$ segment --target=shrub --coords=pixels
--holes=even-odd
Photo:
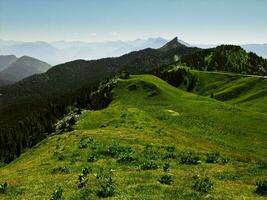
[[[191,152],[186,152],[182,153],[180,160],[180,163],[183,164],[187,164],[196,165],[201,163],[200,157],[198,155],[194,154]]]
[[[82,169],[82,173],[85,177],[86,176],[91,172],[92,172],[92,169],[90,167],[86,167]]]
[[[80,174],[78,177],[77,187],[79,188],[83,188],[87,182],[88,180],[84,174]]]
[[[8,186],[6,182],[2,184],[0,184],[0,194],[2,194],[6,192],[7,186]]]
[[[64,156],[61,154],[60,153],[57,157],[57,160],[60,161],[64,160]]]
[[[164,163],[163,167],[163,171],[166,172],[169,170],[170,166],[170,164],[168,163]]]
[[[65,173],[69,173],[70,171],[71,170],[67,167],[65,166],[63,167],[57,167],[52,169],[51,172],[52,174],[59,173],[63,173],[64,174]]]
[[[166,159],[175,159],[176,158],[175,151],[175,147],[173,146],[167,146],[166,149],[167,152],[164,157]]]
[[[93,162],[97,161],[97,156],[94,152],[93,154],[90,154],[87,159],[88,162]]]
[[[106,156],[114,157],[118,157],[122,154],[133,152],[131,151],[133,150],[129,147],[125,147],[121,146],[116,143],[111,144],[113,145],[108,146],[108,148],[102,152],[99,152]]]
[[[110,169],[106,171],[101,168],[99,171],[98,175],[97,173],[97,178],[99,181],[100,188],[97,192],[97,196],[100,197],[104,198],[113,196],[115,189],[113,185],[114,183],[112,179],[112,171]]]
[[[262,195],[267,195],[267,177],[266,179],[259,181],[256,183],[256,193]]]
[[[79,188],[83,188],[86,184],[88,180],[86,177],[92,170],[91,168],[86,167],[82,169],[82,175],[81,173],[78,177],[77,187]]]
[[[130,73],[124,70],[122,71],[118,74],[118,78],[125,79],[129,79],[130,75]]]
[[[141,170],[153,170],[158,169],[158,165],[153,161],[144,161],[144,162],[139,165],[141,166],[139,166]]]
[[[163,177],[162,175],[158,181],[162,184],[171,185],[172,181],[173,183],[172,176],[168,175],[163,175]]]
[[[84,143],[84,138],[81,138],[79,142],[79,147],[78,145],[79,149],[83,149],[88,147],[88,145],[85,141]]]
[[[226,157],[222,157],[221,160],[222,163],[225,164],[229,163],[230,162],[230,158]]]
[[[131,91],[137,90],[138,86],[137,88],[137,85],[133,84],[128,86],[128,90]]]
[[[145,157],[145,158],[149,160],[150,159],[155,160],[153,159],[157,159],[158,155],[158,152],[154,150],[152,145],[148,144],[144,147],[143,154]]]
[[[52,200],[57,200],[61,199],[63,193],[63,189],[60,187],[58,187],[53,193],[51,198],[49,199]]]
[[[121,154],[118,159],[117,162],[120,163],[131,163],[136,160],[133,155],[132,153],[123,153],[125,154]]]
[[[201,178],[197,176],[195,176],[194,179],[195,179],[195,183],[193,185],[193,189],[195,189],[197,191],[205,193],[209,192],[213,187],[213,182],[207,177]]]
[[[219,162],[220,154],[216,152],[217,153],[208,153],[207,155],[206,162],[209,163],[218,163]]]
[[[166,148],[167,152],[174,152],[175,151],[175,147],[173,146],[167,146]]]

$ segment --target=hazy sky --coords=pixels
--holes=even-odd
[[[159,37],[171,38],[176,36],[185,41],[191,43],[232,43],[236,44],[249,43],[267,43],[267,0],[0,0],[0,38],[11,40],[33,41],[40,40],[46,41],[65,40],[95,41],[118,40],[130,40],[138,38]]]

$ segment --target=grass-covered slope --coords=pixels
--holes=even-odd
[[[212,72],[196,71],[192,71],[197,77],[198,80],[196,86],[192,92],[205,96],[212,96],[217,99],[232,104],[237,105],[240,107],[252,110],[259,112],[267,113],[267,79],[262,78],[258,77],[252,77],[235,74],[227,73]]]
[[[267,134],[267,115],[240,109],[213,99],[185,92],[169,85],[160,79],[150,75],[138,75],[126,80],[120,80],[113,91],[114,100],[106,109],[95,111],[83,111],[73,131],[51,136],[10,164],[0,169],[0,183],[8,182],[8,186],[4,194],[0,194],[0,199],[49,199],[54,191],[60,186],[63,190],[62,199],[94,199],[110,195],[109,199],[242,199],[246,198],[257,199],[265,199],[255,193],[257,181],[263,179],[267,172],[267,148]],[[164,175],[168,175],[160,181],[169,184],[167,176],[172,178],[170,185],[160,183],[159,179]],[[93,170],[87,176],[86,167]],[[82,174],[79,181],[78,176]]]

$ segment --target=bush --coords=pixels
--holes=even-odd
[[[83,188],[86,184],[88,180],[86,177],[92,170],[93,169],[89,168],[86,167],[82,169],[82,175],[81,173],[78,177],[77,187],[79,188]]]
[[[117,162],[120,163],[125,163],[123,164],[131,163],[136,160],[133,155],[132,153],[123,153],[125,154],[121,154],[118,159]]]
[[[256,184],[256,193],[262,195],[267,195],[267,178],[264,180],[258,181]]]
[[[137,85],[133,84],[128,86],[128,90],[131,91],[137,90],[138,86],[137,88]]]
[[[88,180],[84,174],[82,174],[78,176],[78,180],[77,185],[78,188],[83,188],[87,182]]]
[[[209,163],[218,163],[219,162],[220,154],[216,152],[217,153],[208,153],[207,155],[206,162]]]
[[[147,160],[152,160],[150,159],[154,160],[157,159],[159,155],[158,151],[156,151],[154,150],[152,145],[148,144],[144,147],[143,154]]]
[[[93,138],[91,137],[90,137],[87,139],[83,137],[82,137],[79,142],[79,147],[78,145],[79,149],[83,149],[88,147],[89,144],[93,142]]]
[[[93,162],[97,161],[97,156],[94,152],[93,154],[90,154],[87,159],[88,162]]]
[[[195,176],[194,178],[195,180],[195,184],[194,182],[193,189],[195,189],[197,191],[205,193],[209,192],[213,187],[213,184],[211,180],[207,177],[201,178],[197,176]]]
[[[153,170],[158,169],[158,165],[153,161],[144,161],[144,162],[140,164],[139,168],[142,170]]]
[[[53,193],[51,198],[49,199],[52,200],[57,200],[61,199],[63,193],[63,189],[60,187],[58,187]]]
[[[225,164],[229,163],[230,162],[230,158],[226,157],[222,157],[221,160],[222,163]]]
[[[122,71],[118,74],[118,78],[125,79],[129,79],[130,75],[130,73],[124,70]]]
[[[114,183],[112,179],[112,171],[110,169],[106,171],[101,168],[99,172],[96,177],[99,181],[100,188],[97,192],[97,196],[100,197],[105,198],[113,196],[115,189],[113,185]]]
[[[0,184],[0,194],[2,194],[6,192],[7,186],[8,186],[6,182],[2,184]]]
[[[162,176],[161,177],[158,181],[162,184],[171,185],[172,181],[173,183],[172,176],[168,175],[164,175]]]
[[[52,169],[51,172],[52,174],[59,173],[65,174],[70,172],[70,169],[68,167],[64,166],[65,167],[57,167]]]
[[[182,153],[180,160],[180,163],[183,164],[187,164],[196,165],[201,163],[200,157],[198,155],[194,154],[191,152],[186,152]]]
[[[167,152],[174,152],[175,151],[175,147],[173,146],[167,146],[166,148]]]
[[[82,173],[85,177],[86,176],[91,172],[92,172],[92,169],[90,167],[86,167],[82,169]]]
[[[164,163],[163,167],[163,171],[166,172],[169,170],[170,166],[170,164],[168,163]]]
[[[119,157],[120,155],[132,152],[132,149],[129,147],[120,146],[119,144],[115,143],[111,144],[110,147],[109,145],[107,149],[102,152],[99,152],[102,154],[106,156],[115,157]]]

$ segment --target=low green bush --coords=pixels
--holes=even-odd
[[[100,188],[96,193],[98,197],[105,198],[113,196],[114,192],[115,192],[114,183],[112,177],[112,171],[110,169],[106,170],[105,171],[102,167],[98,172],[96,177],[98,180],[98,181]]]
[[[92,172],[92,168],[90,167],[86,167],[82,169],[82,173],[85,177],[86,176],[91,172]]]
[[[206,163],[218,163],[220,158],[220,154],[217,152],[215,153],[207,153]]]
[[[95,162],[99,159],[98,158],[96,153],[93,153],[89,155],[87,159],[88,162]]]
[[[125,154],[133,152],[132,151],[131,147],[126,147],[122,146],[115,142],[114,142],[105,149],[97,153],[104,155],[105,156],[109,156],[114,158],[118,158],[120,155]]]
[[[221,157],[221,160],[222,164],[226,164],[230,162],[230,158],[228,157]]]
[[[56,167],[51,170],[51,173],[54,174],[59,173],[66,174],[70,172],[70,169],[68,167],[64,166],[65,167]]]
[[[142,170],[153,170],[158,169],[158,165],[153,161],[149,160],[147,160],[143,162],[139,165],[139,168]]]
[[[86,184],[88,180],[84,174],[80,174],[78,177],[77,187],[79,188],[83,188]]]
[[[61,199],[63,193],[63,189],[60,187],[58,187],[52,194],[52,198],[51,196],[50,200],[57,200]]]
[[[259,181],[256,183],[256,193],[262,195],[267,195],[267,177],[266,179]]]
[[[170,166],[170,164],[168,163],[164,163],[163,166],[163,171],[166,172],[169,170]]]
[[[213,182],[207,177],[202,178],[198,176],[196,176],[192,177],[196,180],[195,181],[193,185],[193,189],[197,190],[195,191],[206,193],[210,191],[213,187]]]
[[[133,162],[137,160],[136,159],[131,151],[130,153],[128,152],[126,153],[124,153],[120,155],[117,161],[119,163],[128,164]]]
[[[171,185],[173,181],[172,178],[172,176],[168,175],[164,175],[162,176],[157,180],[162,184]]]
[[[197,155],[191,152],[183,152],[180,158],[180,162],[181,164],[185,164],[196,165],[201,163],[200,157]]]
[[[2,194],[6,192],[7,186],[8,186],[6,182],[2,184],[0,184],[0,194]]]

